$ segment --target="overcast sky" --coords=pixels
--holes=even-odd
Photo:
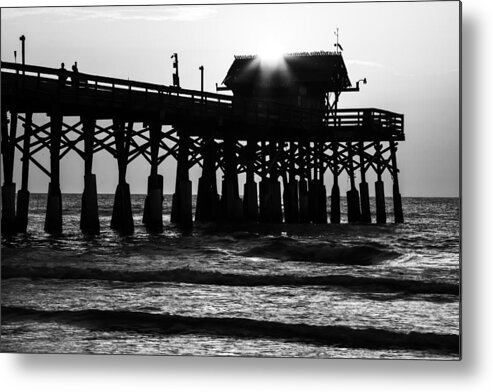
[[[205,66],[205,90],[215,91],[215,83],[222,81],[236,54],[255,54],[272,45],[288,51],[332,50],[335,39],[333,32],[338,28],[345,61],[352,83],[365,76],[369,81],[359,93],[343,93],[339,107],[376,107],[405,114],[406,141],[400,143],[398,155],[402,196],[459,196],[459,2],[425,2],[420,3],[279,4],[275,5],[165,6],[1,9],[1,57],[3,61],[14,61],[14,49],[20,54],[20,35],[26,35],[26,63],[58,68],[63,61],[69,67],[77,60],[80,72],[166,84],[172,84],[172,52],[178,52],[180,61],[180,81],[183,88],[200,89],[200,64]],[[62,162],[61,180],[63,192],[81,192],[83,184],[83,163],[77,155],[69,154]],[[117,184],[116,162],[102,151],[96,156],[94,169],[98,179],[98,192],[113,193]],[[142,158],[131,163],[127,176],[132,193],[145,193],[149,167]],[[30,192],[47,192],[48,178],[31,164]],[[165,179],[165,193],[173,193],[175,163],[168,159],[159,168]],[[198,171],[196,167],[192,172],[193,188],[196,193]],[[17,166],[14,179],[20,186],[20,174]],[[386,194],[391,195],[391,181],[387,179]],[[46,163],[48,152],[38,155]],[[346,186],[345,178],[340,185]]]

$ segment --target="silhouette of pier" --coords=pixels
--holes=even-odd
[[[182,226],[191,226],[193,221],[255,221],[273,223],[341,223],[339,177],[345,171],[349,177],[350,189],[346,194],[348,223],[372,223],[367,172],[372,169],[378,178],[375,183],[376,207],[374,222],[385,223],[387,218],[382,174],[388,170],[393,181],[393,207],[395,222],[403,222],[396,153],[398,141],[404,140],[403,115],[375,108],[338,109],[339,94],[360,89],[351,85],[340,53],[316,52],[289,55],[284,58],[290,72],[271,70],[269,79],[259,74],[263,66],[257,56],[237,56],[224,82],[234,95],[196,91],[182,88],[65,71],[62,76],[59,69],[1,62],[1,127],[4,182],[2,186],[2,233],[26,232],[28,225],[29,190],[29,171],[31,162],[49,177],[45,231],[53,234],[62,233],[62,198],[60,178],[60,161],[68,152],[75,151],[84,161],[84,189],[81,202],[80,228],[84,233],[95,234],[100,232],[97,196],[97,180],[92,168],[94,153],[107,152],[118,162],[118,181],[110,227],[123,234],[131,234],[134,229],[130,191],[126,178],[127,166],[141,156],[149,163],[147,194],[142,219],[149,230],[162,230],[163,177],[158,170],[169,157],[177,161],[175,192],[173,198],[171,221]],[[202,167],[194,218],[192,208],[192,185],[188,171],[195,165]],[[22,162],[21,186],[17,194],[12,175],[17,152]],[[328,169],[332,175],[329,207],[324,176]],[[43,165],[36,156],[41,151],[50,151],[49,165]],[[244,173],[246,180],[241,199],[238,177]],[[38,113],[47,114],[47,123],[35,123]],[[218,169],[223,173],[221,195],[217,187]]]

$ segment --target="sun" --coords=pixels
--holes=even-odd
[[[272,65],[276,64],[281,61],[283,56],[284,52],[282,48],[278,43],[272,42],[265,42],[261,47],[258,54],[262,62]]]

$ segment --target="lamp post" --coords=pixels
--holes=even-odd
[[[204,91],[204,67],[202,64],[199,68],[199,69],[201,73],[201,92],[203,95]]]
[[[21,42],[21,56],[22,64],[24,67],[25,63],[25,39],[26,39],[24,35],[23,35],[19,38]]]
[[[176,53],[172,53],[174,54],[170,57],[173,58],[174,58],[173,65],[174,70],[175,68],[175,72],[173,75],[173,85],[178,88],[180,87],[179,79],[178,66],[178,54]]]

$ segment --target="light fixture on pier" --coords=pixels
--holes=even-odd
[[[359,90],[359,83],[362,82],[364,83],[362,84],[367,84],[367,80],[368,79],[364,78],[359,80],[356,82],[356,89]]]

